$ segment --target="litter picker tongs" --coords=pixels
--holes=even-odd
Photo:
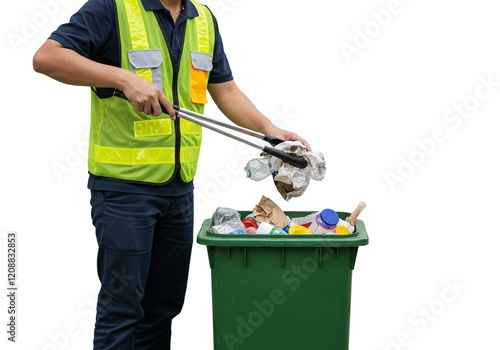
[[[257,132],[239,126],[226,123],[206,116],[180,107],[175,105],[173,105],[177,117],[179,117],[226,136],[272,155],[294,166],[302,169],[307,166],[307,161],[303,159],[268,146],[264,146],[220,129],[210,123],[236,131],[266,141],[273,145],[277,145],[285,141],[282,139]],[[128,101],[128,99],[123,92],[119,90],[115,90],[113,94],[116,96]],[[163,113],[168,114],[166,108],[162,105],[162,109]]]

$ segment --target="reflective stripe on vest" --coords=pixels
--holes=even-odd
[[[186,182],[192,181],[196,171],[201,142],[201,127],[182,119],[178,120],[181,135],[177,135],[174,122],[164,116],[155,117],[136,112],[130,103],[115,97],[100,99],[92,93],[92,111],[89,156],[89,171],[95,175],[140,182],[163,183],[169,181],[175,172],[176,166],[176,146],[180,136],[179,160],[181,177]],[[203,113],[209,73],[212,68],[212,56],[215,37],[213,20],[208,9],[199,3],[192,1],[198,12],[198,16],[187,20],[185,37],[179,64],[177,90],[173,81],[174,71],[166,41],[153,11],[145,10],[140,0],[116,0],[121,46],[121,67],[130,71],[157,85],[172,103],[177,96],[180,107]]]
[[[175,149],[171,147],[165,147],[145,148],[141,149],[137,148],[123,148],[100,146],[91,143],[90,148],[90,152],[93,156],[94,160],[99,162],[113,164],[133,165],[148,164],[171,164],[175,163]],[[181,156],[181,162],[194,162],[198,157],[199,147],[185,147],[181,149],[180,158]]]
[[[131,40],[133,50],[145,50],[149,49],[149,46],[146,31],[144,25],[144,21],[142,17],[141,11],[138,5],[137,0],[123,0],[124,2],[127,14]],[[136,69],[134,74],[136,74],[151,82],[152,82],[152,75],[151,68],[144,68],[140,69]]]
[[[199,16],[195,18],[197,28],[198,28],[197,32],[198,44],[198,51],[204,53],[209,54],[209,31],[207,17],[205,10],[202,5],[194,1],[193,3],[197,9]]]

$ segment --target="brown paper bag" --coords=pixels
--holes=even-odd
[[[260,202],[254,207],[252,215],[255,217],[256,221],[260,223],[265,222],[282,229],[289,224],[290,221],[280,207],[277,205],[270,199],[262,195]]]

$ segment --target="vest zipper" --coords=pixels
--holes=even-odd
[[[155,11],[154,13],[160,28],[163,34],[166,43],[173,69],[172,91],[173,99],[173,104],[178,105],[179,107],[178,88],[178,78],[182,56],[183,49],[187,25],[186,22],[184,25],[182,39],[180,47],[178,59],[177,63],[173,62],[172,57],[172,51],[168,40],[163,27],[161,23],[157,12]],[[174,173],[172,176],[172,180],[176,176],[181,167],[180,158],[181,139],[180,128],[180,119],[177,117],[174,123],[176,137],[175,144],[175,168]],[[184,181],[181,176],[181,180]]]
[[[181,167],[180,160],[181,134],[180,133],[180,119],[176,117],[175,123],[174,121],[176,138],[175,143],[175,166],[176,170],[174,171],[174,177],[179,169],[179,172]],[[173,77],[173,97],[175,105],[179,105],[178,94],[177,87],[178,89],[178,78],[180,63],[180,59],[182,52],[179,56],[179,63],[173,63],[174,74]]]

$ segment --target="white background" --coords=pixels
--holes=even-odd
[[[360,218],[365,222],[371,244],[360,248],[353,276],[350,349],[498,349],[499,281],[498,167],[500,90],[499,9],[492,0],[311,1],[217,0],[206,2],[216,15],[236,82],[260,109],[280,126],[297,132],[309,141],[314,150],[325,153],[328,171],[323,182],[312,181],[305,195],[285,203],[270,181],[255,183],[244,178],[243,165],[259,152],[208,131],[204,135],[204,144],[195,184],[196,207],[195,232],[218,206],[251,210],[263,194],[271,198],[285,210],[318,210],[328,207],[341,211],[352,211],[361,199],[368,204]],[[89,123],[89,88],[64,85],[32,71],[32,55],[58,25],[65,22],[85,1],[59,1],[47,11],[46,1],[8,1],[3,7],[1,58],[3,88],[0,187],[0,284],[6,290],[6,233],[11,230],[19,232],[18,299],[18,343],[9,343],[3,325],[0,338],[1,349],[49,350],[62,348],[84,350],[92,348],[94,305],[99,285],[95,266],[97,246],[91,220],[85,156]],[[195,244],[185,308],[173,325],[173,349],[212,349],[210,270],[205,246]],[[470,110],[468,118],[459,121],[456,112],[444,117],[449,109],[461,105]],[[7,323],[7,298],[0,300],[0,324]],[[224,118],[211,101],[205,114]],[[437,128],[440,144],[428,142]],[[67,327],[76,329],[77,335],[62,336]],[[480,79],[493,81],[488,91]],[[419,148],[418,143],[428,146],[425,155]],[[65,166],[65,173],[57,172],[54,166]],[[348,55],[341,49],[350,46],[353,51]]]

